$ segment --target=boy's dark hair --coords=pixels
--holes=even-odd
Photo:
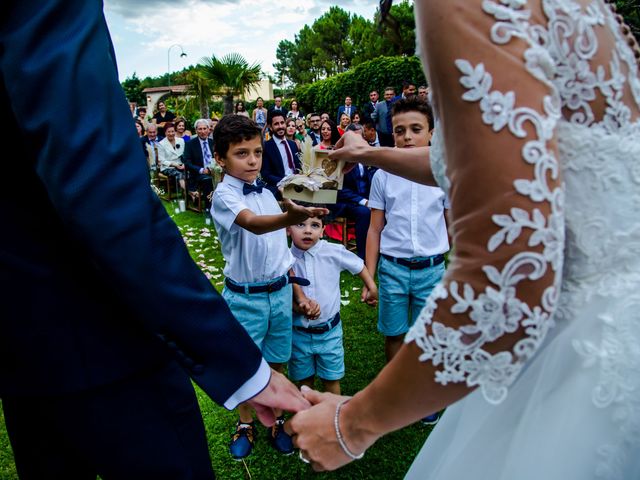
[[[273,119],[279,116],[286,120],[286,116],[285,115],[282,111],[278,110],[271,110],[269,111],[268,112],[267,119],[267,123],[270,127],[273,123]]]
[[[216,126],[215,131],[215,151],[221,158],[225,158],[231,145],[239,143],[243,141],[251,140],[257,137],[261,138],[261,129],[257,126],[253,120],[241,115],[230,114],[222,117]]]
[[[411,96],[413,97],[404,98],[395,102],[392,108],[391,118],[398,114],[415,111],[423,114],[427,117],[429,125],[429,130],[434,128],[433,114],[431,106],[428,102],[421,99],[417,96]]]
[[[368,118],[362,124],[363,128],[371,129],[375,129],[375,123],[372,119]]]

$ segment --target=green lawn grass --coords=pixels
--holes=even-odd
[[[279,479],[402,479],[430,431],[430,427],[415,424],[385,437],[371,447],[362,460],[353,463],[335,472],[316,474],[295,455],[285,457],[276,453],[267,443],[267,430],[259,426],[256,446],[252,455],[243,462],[233,461],[228,453],[228,443],[236,421],[236,415],[216,405],[201,391],[196,388],[205,425],[213,465],[218,479],[258,479],[262,480]],[[343,305],[341,311],[344,333],[346,375],[342,382],[343,394],[353,394],[367,385],[377,374],[384,365],[383,338],[376,330],[376,310],[359,301],[361,283],[359,279],[343,272],[341,283]],[[205,216],[189,212],[174,214],[173,204],[164,204],[180,229],[192,256],[219,291],[222,289],[224,263],[213,225],[205,225]],[[0,408],[0,479],[16,479],[17,475]]]

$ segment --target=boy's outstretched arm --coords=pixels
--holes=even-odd
[[[281,214],[263,215],[258,215],[249,209],[243,210],[236,216],[235,223],[241,227],[257,235],[263,234],[278,230],[285,227],[296,224],[310,217],[317,217],[326,215],[330,212],[326,208],[308,207],[304,207],[296,204],[289,200],[285,199],[283,203],[287,211]]]
[[[365,266],[358,275],[363,281],[364,285],[361,297],[361,301],[365,302],[371,306],[376,306],[378,302],[378,290],[375,282],[371,274]]]

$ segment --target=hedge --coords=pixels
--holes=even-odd
[[[416,56],[406,57],[380,57],[363,63],[348,71],[314,83],[297,87],[294,92],[301,109],[305,112],[326,112],[331,114],[332,118],[340,105],[343,105],[345,96],[351,96],[354,104],[361,108],[369,99],[369,92],[374,89],[378,90],[381,98],[385,87],[391,86],[396,88],[396,93],[400,95],[402,82],[408,80],[415,82],[416,86],[427,85],[420,60]]]

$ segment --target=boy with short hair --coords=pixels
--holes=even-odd
[[[284,228],[312,216],[326,214],[326,209],[299,206],[290,201],[283,202],[287,211],[283,212],[271,192],[256,182],[262,163],[262,140],[260,127],[244,116],[229,115],[222,118],[216,127],[216,140],[215,159],[225,172],[224,178],[215,191],[211,210],[226,262],[224,270],[226,284],[222,294],[237,319],[244,327],[261,350],[265,359],[273,369],[281,372],[291,353],[292,284],[303,280],[288,276],[294,260],[289,250]],[[251,406],[242,403],[238,408],[240,417],[230,445],[230,452],[234,459],[241,459],[251,454],[256,434]],[[288,454],[293,452],[292,440],[283,430],[284,419],[281,415],[271,429],[270,439],[273,446],[282,453]]]
[[[432,289],[440,281],[444,271],[444,255],[449,249],[449,245],[444,210],[449,207],[445,193],[440,188],[422,185],[378,169],[374,176],[369,199],[371,218],[367,238],[366,265],[372,275],[378,270],[380,297],[378,330],[385,336],[385,353],[388,362],[393,358],[402,345],[405,334],[415,321]],[[413,96],[399,100],[393,105],[392,115],[393,133],[397,148],[411,148],[429,145],[433,123],[432,111],[428,103]]]
[[[340,274],[344,269],[353,274],[358,274],[367,288],[367,293],[363,292],[362,299],[372,306],[377,305],[377,288],[372,277],[361,259],[342,245],[321,240],[324,232],[324,217],[313,216],[286,229],[292,240],[291,252],[296,260],[293,269],[296,275],[309,279],[310,285],[301,287],[306,298],[297,304],[293,320],[293,339],[292,354],[289,363],[289,376],[292,380],[312,388],[316,374],[322,380],[325,391],[340,395],[340,380],[344,375],[344,351],[342,339],[342,327],[340,319]],[[312,307],[304,302],[316,302],[319,307],[319,316],[311,320],[306,312]]]

